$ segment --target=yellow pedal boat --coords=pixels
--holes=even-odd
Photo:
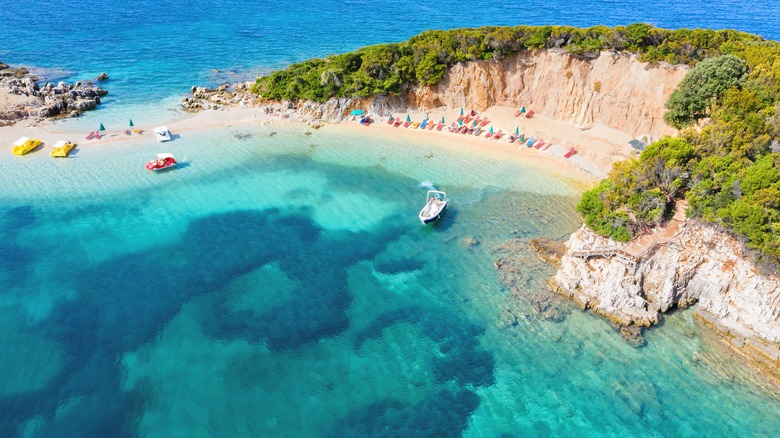
[[[22,137],[13,144],[13,148],[12,152],[16,155],[24,155],[28,153],[38,147],[43,141],[36,139],[31,139],[28,137]]]
[[[69,141],[60,140],[56,142],[53,146],[54,150],[50,154],[51,157],[67,157],[72,148],[76,145]]]

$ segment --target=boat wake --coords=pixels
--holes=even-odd
[[[418,184],[418,187],[423,188],[425,188],[429,190],[436,190],[436,189],[432,182],[428,181],[423,181]]]

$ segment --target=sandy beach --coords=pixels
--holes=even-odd
[[[349,119],[338,123],[321,123],[300,117],[293,111],[272,111],[268,115],[259,107],[246,108],[236,107],[206,110],[166,124],[174,135],[186,137],[188,133],[206,130],[217,130],[249,125],[299,125],[301,130],[310,132],[315,136],[317,131],[312,125],[323,125],[318,129],[365,133],[369,132],[381,138],[410,139],[430,138],[437,147],[448,147],[457,150],[483,153],[496,158],[515,159],[519,157],[528,164],[585,183],[591,183],[605,177],[614,162],[628,158],[637,152],[627,143],[633,136],[623,132],[597,125],[590,129],[584,130],[536,113],[533,118],[515,117],[515,108],[495,106],[477,115],[490,119],[480,136],[452,133],[447,129],[458,117],[460,109],[439,109],[428,112],[408,112],[412,121],[420,122],[428,115],[435,123],[445,118],[445,126],[441,131],[399,126],[394,127],[386,123],[388,117],[378,117],[367,127]],[[50,146],[58,140],[71,140],[85,153],[98,153],[153,138],[153,126],[136,126],[142,133],[127,134],[117,129],[104,131],[102,139],[84,140],[87,133],[67,129],[68,123],[36,122],[28,120],[0,129],[0,141],[7,153],[0,154],[0,162],[8,164],[30,157],[17,157],[10,153],[11,144],[22,135],[43,140],[44,144],[29,155],[48,154]],[[528,138],[532,136],[544,139],[549,145],[545,150],[508,142],[509,134],[514,133],[516,128]],[[504,136],[498,140],[486,139],[485,134],[492,126],[494,133],[503,130]],[[573,146],[578,152],[567,160],[563,155]],[[407,114],[393,114],[405,121]]]

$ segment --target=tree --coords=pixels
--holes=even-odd
[[[668,110],[664,117],[669,124],[679,129],[690,125],[700,119],[709,116],[709,110],[716,101],[726,91],[735,87],[741,87],[747,79],[747,62],[733,55],[723,55],[702,61],[689,71],[676,89],[670,96],[665,105]]]

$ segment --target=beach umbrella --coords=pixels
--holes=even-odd
[[[458,119],[458,125],[461,126],[463,125],[463,121],[462,119]]]
[[[516,127],[515,135],[519,135],[519,129],[520,128]]]
[[[525,113],[526,111],[525,106],[522,106],[520,111],[522,112],[520,113]]]
[[[409,122],[411,122],[411,119],[409,115],[407,115],[406,121]]]
[[[472,123],[472,127],[476,127],[476,121],[475,119]]]
[[[105,128],[103,124],[102,125],[102,121],[99,126],[99,131],[105,131]]]
[[[520,137],[520,142],[523,143],[525,142],[525,137],[523,133]]]
[[[131,118],[129,121],[129,127],[134,127],[134,124]]]
[[[460,115],[464,115],[464,111],[462,107],[460,110]]]
[[[446,118],[442,117],[441,122],[443,125],[445,123],[445,119]]]
[[[351,111],[350,115],[361,115],[365,112],[361,109],[356,109]]]
[[[489,130],[490,133],[493,133],[493,131],[492,124]]]

